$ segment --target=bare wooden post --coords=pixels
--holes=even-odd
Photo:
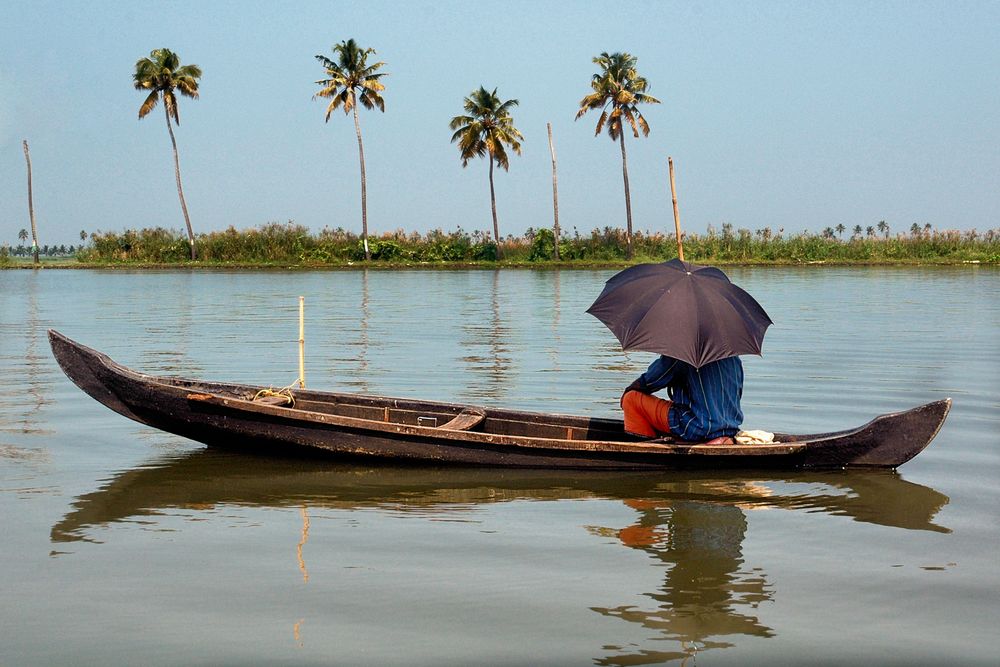
[[[678,257],[682,262],[684,259],[681,232],[675,182],[674,169],[672,158],[668,156],[669,178],[671,192],[673,212],[678,251]]]
[[[548,138],[552,164],[552,178],[553,196],[554,218],[554,225],[553,229],[554,235],[554,256],[556,261],[560,261],[559,248],[560,231],[558,209],[557,176],[556,155],[552,136],[551,123],[547,123]]]
[[[29,146],[27,140],[23,140],[23,148],[27,165],[28,204],[29,210],[30,223],[32,234],[33,263],[37,266],[40,262],[39,257],[39,251],[37,241],[37,232],[35,216],[33,208],[32,179],[32,171],[29,150]]]
[[[300,389],[305,387],[304,374],[304,296],[299,296],[299,376],[298,381]]]

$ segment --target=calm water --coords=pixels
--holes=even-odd
[[[611,335],[585,311],[610,271],[315,272],[307,273],[0,271],[0,573],[0,664],[598,664],[997,664],[1000,617],[1000,271],[970,267],[959,269],[733,269],[731,278],[759,298],[776,323],[765,339],[763,358],[746,358],[745,427],[800,433],[857,426],[876,415],[951,395],[956,404],[937,441],[897,473],[783,473],[610,474],[376,467],[253,458],[219,452],[127,421],[85,396],[60,373],[49,352],[44,331],[52,327],[144,371],[287,386],[297,375],[297,295],[306,296],[308,386],[614,417],[620,392],[653,357],[622,353]]]

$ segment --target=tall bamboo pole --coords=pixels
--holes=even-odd
[[[678,251],[678,257],[680,261],[684,261],[681,231],[674,173],[674,167],[672,157],[668,156],[669,178],[671,192],[673,212]]]
[[[299,299],[299,375],[298,383],[300,388],[304,388],[305,384],[304,377],[305,377],[304,368],[304,296],[300,296]]]
[[[28,206],[32,238],[33,263],[37,266],[40,262],[39,257],[39,251],[37,241],[37,234],[36,221],[33,206],[32,181],[32,170],[29,151],[29,146],[27,140],[23,140],[23,149],[27,165]]]
[[[554,257],[556,261],[560,261],[559,249],[560,229],[558,207],[557,176],[556,155],[552,135],[551,123],[547,123],[548,138],[552,164],[552,178],[553,196],[554,218],[554,225],[553,229],[554,235]]]

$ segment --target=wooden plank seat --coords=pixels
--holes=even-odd
[[[453,418],[447,422],[437,427],[444,430],[465,431],[472,429],[482,423],[485,419],[485,412],[477,409],[466,408]]]

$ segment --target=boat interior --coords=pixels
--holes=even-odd
[[[502,435],[571,440],[634,442],[645,440],[625,432],[621,420],[507,410],[420,400],[342,393],[331,393],[289,388],[280,389],[200,383],[191,381],[157,378],[192,391],[242,400],[265,406],[281,407],[291,410],[377,422],[455,431],[481,432]]]

